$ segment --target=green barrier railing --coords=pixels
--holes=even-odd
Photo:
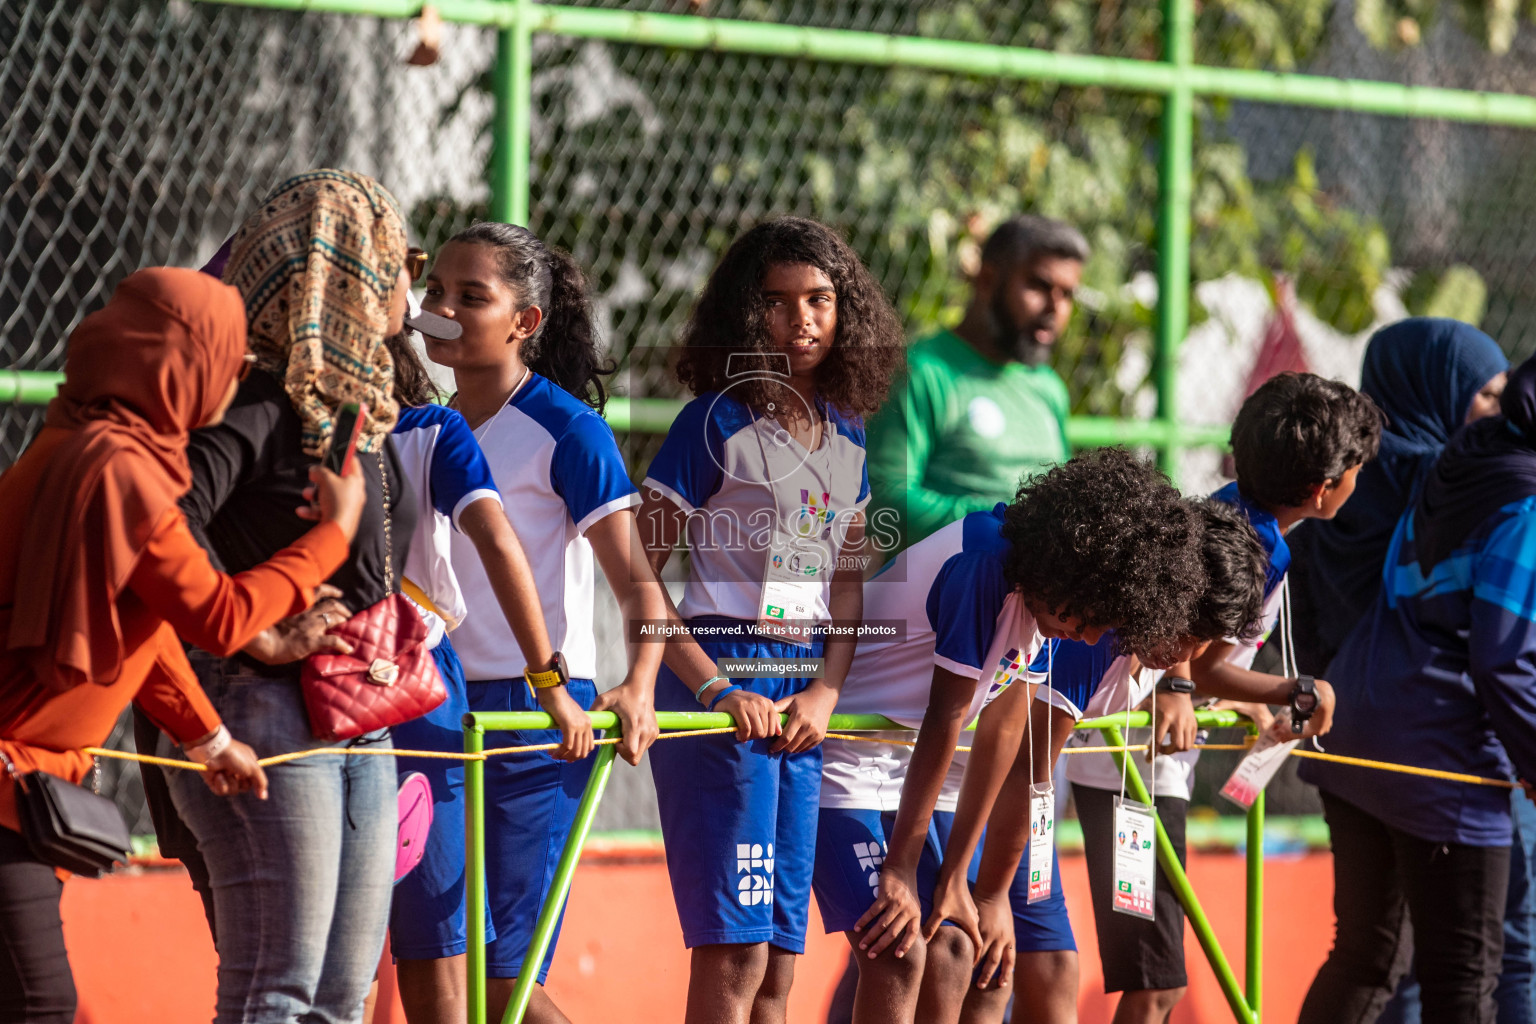
[[[1240,985],[1159,819],[1156,823],[1157,852],[1164,874],[1183,908],[1234,1015],[1239,1024],[1258,1024],[1261,991],[1264,803],[1262,792],[1247,817],[1246,971]],[[542,962],[548,950],[603,793],[611,775],[616,749],[612,744],[598,748],[592,775],[579,803],[572,828],[538,918],[522,970],[502,1020],[504,1024],[521,1024]],[[465,764],[468,1020],[484,1021],[487,1007],[485,931],[485,760],[475,759]],[[537,712],[466,713],[463,720],[464,751],[479,755],[486,748],[485,733],[554,728],[550,716]],[[734,726],[732,716],[722,713],[657,712],[657,724],[663,732],[685,732]],[[1124,746],[1121,727],[1147,727],[1149,714],[1138,712],[1082,721],[1075,728],[1099,730],[1109,747]],[[909,730],[879,715],[832,715],[828,729],[841,732]],[[1201,728],[1249,726],[1248,720],[1230,711],[1202,711],[1195,716]],[[612,711],[589,713],[593,728],[615,736],[620,724]],[[1152,804],[1139,771],[1126,771],[1127,789],[1141,803]],[[1112,752],[1118,767],[1125,768],[1125,752]]]

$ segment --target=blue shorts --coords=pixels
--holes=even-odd
[[[895,824],[896,812],[868,809],[822,808],[819,813],[814,890],[827,933],[850,931],[876,898],[880,868],[888,849],[888,837]],[[929,914],[954,814],[937,810],[932,817],[917,869],[918,895],[924,918]],[[980,861],[979,848],[971,863],[968,878],[973,884]]]
[[[1053,867],[1051,895],[1035,904],[1028,904],[1029,853],[1027,847],[1009,889],[1009,898],[1014,920],[1016,952],[1023,953],[1070,950],[1075,952],[1076,948],[1061,882],[1059,860],[1054,845],[1052,851]],[[953,812],[934,812],[934,829],[942,840],[941,850],[947,844],[954,820]],[[968,879],[974,887],[986,839],[984,835],[968,871]],[[921,873],[918,884],[923,884]]]
[[[466,953],[467,945],[465,890],[465,829],[463,796],[464,762],[436,759],[397,757],[399,776],[420,771],[430,782],[433,795],[433,820],[422,861],[394,887],[390,926],[391,951],[396,959],[441,959]],[[442,705],[426,715],[393,728],[394,743],[401,749],[463,751],[462,717],[469,707],[462,667],[447,637],[432,651],[449,695]],[[486,942],[495,939],[495,931],[487,912]]]
[[[1051,894],[1045,899],[1033,904],[1027,902],[1029,867],[1029,858],[1027,849],[1009,890],[1009,897],[1014,919],[1015,945],[1017,953],[1061,951],[1076,951],[1076,945],[1063,889],[1058,856],[1054,846],[1052,851],[1053,869]]]
[[[821,747],[793,755],[768,753],[773,741],[757,740],[742,744],[729,734],[661,741],[649,753],[656,788],[668,870],[686,946],[767,942],[794,953],[803,953],[808,917],[822,762]],[[723,639],[700,638],[700,644],[709,657],[803,658],[820,656],[820,652],[747,635]],[[660,711],[700,711],[692,692],[665,666],[657,678],[656,708]],[[773,700],[796,694],[810,682],[808,678],[762,678],[732,681]]]
[[[494,757],[486,762],[487,975],[507,979],[519,976],[541,906],[548,893],[581,796],[592,771],[593,758],[570,764],[538,752]],[[456,835],[456,845],[436,870],[427,874],[416,887],[431,900],[438,885],[437,900],[427,903],[426,913],[442,914],[442,922],[408,920],[420,903],[402,903],[401,890],[427,867],[427,859],[397,886],[392,925],[411,942],[410,951],[397,944],[394,949],[396,957],[418,958],[417,949],[435,949],[430,958],[454,955],[466,949],[464,893],[465,851],[462,803],[443,832],[443,850],[450,850],[449,831]],[[541,711],[522,678],[508,680],[470,681],[465,684],[466,710],[477,712]],[[486,746],[528,745],[559,741],[559,730],[488,734]],[[582,708],[589,710],[597,694],[592,680],[572,680],[567,690]],[[559,924],[540,968],[537,981],[545,982],[559,936]],[[436,771],[401,759],[401,768],[425,771],[437,789]],[[462,737],[456,727],[452,749],[462,750]],[[435,845],[441,820],[435,817],[432,832]],[[457,773],[462,794],[462,765],[448,770]],[[434,804],[435,815],[443,812],[442,804]]]
[[[827,932],[850,931],[875,899],[880,866],[887,851],[887,837],[894,826],[895,813],[872,810],[827,808],[820,811],[815,878],[815,893]],[[1008,893],[1014,918],[1016,948],[1020,953],[1076,949],[1057,865],[1051,897],[1032,905],[1027,904],[1028,857],[1026,852]],[[916,882],[924,919],[930,913],[942,859],[953,826],[954,812],[934,811],[918,866]],[[975,885],[983,848],[980,843],[967,870],[968,882]]]

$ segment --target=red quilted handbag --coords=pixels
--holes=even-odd
[[[426,641],[429,627],[407,597],[393,592],[380,601],[328,631],[346,639],[354,649],[350,655],[332,652],[311,655],[302,667],[301,682],[313,735],[327,741],[344,740],[426,715],[447,699],[447,691]],[[386,588],[393,591],[392,550],[386,455],[379,453],[385,505]]]

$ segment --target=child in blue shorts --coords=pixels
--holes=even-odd
[[[934,936],[946,916],[975,926],[980,942],[980,968],[973,976],[970,959],[930,965],[929,977],[975,981],[965,996],[960,1019],[968,1024],[995,1024],[1002,1020],[1011,993],[1018,1018],[1044,1024],[1076,1024],[1078,972],[1076,945],[1059,876],[1053,839],[1050,895],[1034,903],[1027,902],[1032,868],[1027,849],[1029,782],[1051,783],[1050,773],[1077,720],[1134,708],[1147,696],[1165,667],[1194,656],[1217,638],[1253,636],[1263,611],[1264,550],[1243,516],[1219,502],[1185,502],[1198,510],[1202,520],[1200,555],[1206,579],[1187,634],[1170,648],[1136,657],[1111,635],[1093,646],[1070,640],[1055,641],[1031,664],[1028,679],[1033,699],[1016,686],[989,706],[980,718],[940,874],[934,909],[926,921],[925,935]],[[979,814],[988,789],[997,793],[988,824]],[[1005,772],[1000,792],[992,788]]]
[[[542,988],[556,945],[537,966],[523,962],[590,772],[591,733],[583,711],[608,709],[618,713],[624,735],[618,751],[634,764],[656,733],[652,690],[661,652],[659,645],[631,644],[628,674],[620,685],[599,695],[595,689],[594,562],[601,565],[626,620],[657,621],[666,615],[663,591],[645,562],[633,510],[639,502],[611,430],[598,413],[605,399],[603,376],[612,371],[600,359],[583,275],[572,259],[518,226],[483,222],[461,232],[444,245],[428,277],[423,309],[459,323],[459,339],[425,338],[429,359],[452,368],[458,390],[451,404],[466,418],[490,465],[505,509],[528,557],[537,594],[515,592],[503,574],[490,572],[473,540],[457,532],[448,538],[452,567],[472,613],[453,634],[471,712],[546,710],[560,727],[558,737],[539,732],[508,736],[508,744],[562,742],[553,755],[537,752],[493,759],[486,764],[487,890],[494,938],[487,944],[488,1012],[499,1020],[521,970],[536,969],[539,982],[524,1020],[546,1024],[567,1020]],[[488,610],[520,601],[537,601],[555,651],[545,663],[531,663],[506,619]],[[462,999],[455,1018],[444,1003],[437,1019],[463,1021]]]
[[[677,375],[696,396],[677,418],[647,474],[640,526],[653,568],[659,572],[681,539],[689,554],[689,580],[673,621],[688,633],[669,641],[656,693],[659,710],[724,710],[736,717],[737,735],[674,741],[650,753],[669,870],[686,945],[693,950],[686,1021],[783,1022],[797,954],[804,952],[821,762],[819,746],[853,655],[862,602],[864,507],[869,497],[862,419],[882,401],[904,347],[900,325],[879,287],[847,244],[816,221],[785,217],[754,226],[731,246],[711,275],[685,331]],[[729,668],[730,659],[758,661],[761,667]]]
[[[1029,700],[1031,686],[1015,687],[1047,638],[1074,638],[1091,644],[1114,627],[1125,649],[1144,652],[1162,650],[1185,633],[1205,577],[1196,555],[1201,533],[1198,515],[1158,473],[1121,449],[1084,454],[1024,483],[1012,504],[968,515],[906,549],[866,585],[866,621],[898,623],[900,638],[862,642],[838,705],[839,712],[880,714],[919,730],[916,746],[828,740],[825,757],[814,888],[827,930],[845,931],[860,971],[852,1019],[859,1022],[957,1019],[967,988],[975,927],[937,929],[928,943],[921,936],[960,791],[962,759],[953,754],[962,732],[995,699]],[[970,817],[984,821],[1008,763],[987,763],[990,774]]]
[[[467,618],[468,610],[451,561],[451,536],[457,531],[468,537],[481,556],[487,575],[497,580],[502,613],[531,665],[549,664],[553,653],[527,557],[503,509],[501,495],[480,446],[460,413],[436,403],[439,395],[405,333],[386,339],[395,365],[395,394],[402,411],[392,436],[408,486],[415,490],[419,509],[433,511],[419,516],[403,571],[402,589],[414,600],[429,628],[428,641],[449,696],[437,709],[391,730],[399,749],[462,751],[462,715],[470,709],[463,670],[447,634]],[[396,767],[402,779],[416,771],[426,776],[432,789],[433,821],[420,862],[394,889],[390,923],[391,951],[396,960],[403,1008],[412,1024],[421,1024],[464,1013],[462,987],[466,946],[463,762],[399,756]],[[561,733],[567,749],[575,755],[591,749],[591,729],[584,716],[569,716]],[[408,329],[449,333],[447,320],[415,310],[406,320]]]

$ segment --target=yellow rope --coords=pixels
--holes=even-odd
[[[290,752],[259,759],[257,764],[266,767],[323,755],[357,755],[413,757],[465,761],[484,760],[494,756],[556,750],[561,743],[542,744],[494,748],[477,753],[398,749],[325,747]],[[87,747],[82,750],[89,755],[187,770],[207,771],[206,766],[192,762],[97,747]],[[656,739],[662,740],[688,736],[718,735],[735,732],[735,726],[712,729],[661,733]],[[621,742],[621,736],[594,740],[594,746],[613,745]]]
[[[1297,748],[1291,752],[1294,756],[1423,777],[1510,789],[1520,788],[1517,783],[1506,780],[1407,765],[1401,765]]]
[[[309,749],[262,758],[257,763],[266,767],[323,755],[350,755],[393,756],[466,761],[481,760],[504,755],[556,750],[561,746],[558,742],[534,745],[493,748],[475,754],[443,751],[329,747]],[[1298,748],[1290,752],[1294,756],[1402,774],[1509,789],[1519,788],[1518,784],[1507,780],[1357,758]],[[207,771],[206,766],[187,761],[96,747],[87,747],[82,750],[89,755],[186,770]],[[1141,752],[1147,749],[1146,744],[1135,745],[1070,747],[1062,751],[1066,754]],[[825,738],[913,747],[916,742],[829,731]],[[659,735],[657,740],[735,733],[734,726],[702,730],[666,732]],[[1251,742],[1235,744],[1202,744],[1193,749],[1205,751],[1245,751],[1251,748]],[[617,744],[622,738],[614,737],[595,740],[597,746]],[[958,746],[956,752],[969,752],[972,747]]]

